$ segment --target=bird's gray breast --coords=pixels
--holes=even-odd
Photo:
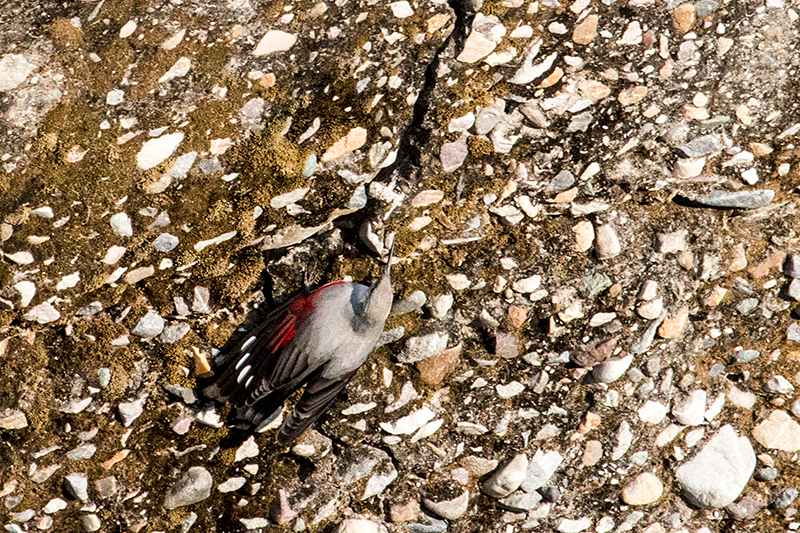
[[[383,329],[384,324],[368,324],[363,319],[363,303],[369,295],[369,289],[361,284],[344,283],[328,286],[314,298],[314,310],[297,333],[295,339],[298,343],[297,348],[307,354],[309,365],[316,366],[326,365],[322,377],[333,379],[356,370],[366,359],[374,347]]]

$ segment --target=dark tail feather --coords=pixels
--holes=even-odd
[[[339,379],[333,380],[322,378],[317,378],[311,381],[290,415],[283,424],[277,436],[278,443],[282,445],[288,445],[297,438],[314,422],[327,411],[338,395],[356,372],[352,372]]]

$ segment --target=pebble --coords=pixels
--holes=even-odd
[[[446,317],[454,302],[454,298],[452,294],[449,293],[432,297],[429,303],[429,307],[433,318],[442,319]]]
[[[92,513],[90,514],[86,514],[81,517],[81,524],[84,530],[88,533],[92,533],[100,530],[102,523],[99,517],[96,514]]]
[[[61,510],[62,510],[68,506],[67,502],[60,498],[53,498],[42,508],[43,512],[47,514],[53,514]]]
[[[517,490],[526,477],[529,462],[526,454],[518,454],[504,466],[497,471],[482,484],[482,491],[489,496],[497,499],[505,497]]]
[[[280,30],[270,30],[261,39],[251,54],[257,57],[263,56],[278,52],[286,51],[293,47],[297,40],[297,36]]]
[[[437,190],[423,190],[415,195],[411,202],[412,207],[425,207],[440,202],[444,197],[444,192]]]
[[[792,452],[800,451],[800,424],[794,421],[786,411],[780,410],[774,410],[767,419],[764,420],[755,427],[752,432],[753,438],[760,444],[766,448]]]
[[[40,324],[45,324],[53,322],[57,320],[61,317],[60,313],[56,310],[50,302],[44,302],[36,306],[22,316],[27,320],[34,321]]]
[[[592,14],[587,16],[580,22],[576,25],[573,31],[572,38],[574,43],[582,45],[588,45],[597,37],[597,29],[599,18],[597,15]]]
[[[248,531],[253,530],[262,530],[260,529],[265,528],[269,525],[269,521],[265,518],[261,517],[256,517],[252,518],[240,518],[239,521]]]
[[[0,92],[6,92],[16,88],[22,84],[33,71],[37,68],[37,64],[31,63],[23,54],[5,54],[0,61]]]
[[[298,516],[297,512],[293,510],[289,502],[287,494],[284,489],[279,489],[276,497],[270,504],[270,516],[277,524],[282,525],[286,524]]]
[[[361,127],[354,127],[346,135],[337,141],[327,149],[320,159],[323,163],[335,160],[344,155],[359,149],[366,143],[367,137],[367,130]]]
[[[560,521],[556,529],[561,533],[579,533],[591,527],[593,521],[588,517],[583,517],[579,519],[569,519],[565,518]]]
[[[585,252],[592,248],[595,237],[595,232],[592,223],[588,221],[581,221],[572,228],[575,235],[575,250],[579,252]]]
[[[500,42],[506,33],[506,29],[497,17],[493,15],[485,15],[479,12],[475,16],[472,23],[472,29],[464,44],[461,52],[456,59],[461,62],[466,63],[474,63],[490,54]]]
[[[639,418],[644,422],[655,424],[660,423],[666,415],[668,411],[668,406],[656,401],[648,400],[638,411]]]
[[[673,169],[673,177],[678,180],[687,180],[701,175],[706,163],[706,157],[698,157],[694,158],[678,158],[675,162]]]
[[[525,478],[520,486],[525,492],[533,492],[546,484],[556,471],[563,461],[563,457],[556,451],[550,451],[545,453],[540,449],[535,454],[529,463]]]
[[[359,518],[351,518],[341,522],[336,530],[336,533],[386,533],[387,529],[383,525],[371,520]]]
[[[603,260],[610,259],[618,255],[621,251],[621,247],[619,239],[616,232],[612,226],[608,225],[602,225],[597,228],[596,237],[595,249],[598,259]]]
[[[160,341],[167,344],[171,344],[177,342],[185,336],[190,331],[191,327],[188,323],[181,322],[173,324],[166,325],[159,337]]]
[[[793,279],[797,279],[800,278],[800,254],[791,254],[787,256],[787,257],[783,265],[783,271],[786,276]]]
[[[406,344],[406,350],[397,356],[398,360],[402,363],[411,363],[423,360],[439,354],[446,349],[449,338],[449,334],[442,332],[434,332],[426,335],[409,338]]]
[[[778,470],[773,467],[769,467],[765,468],[762,468],[756,471],[754,477],[758,481],[773,481],[777,478],[778,474]]]
[[[764,504],[757,500],[749,496],[743,496],[740,500],[725,507],[725,508],[735,520],[740,521],[752,519],[764,506]]]
[[[89,443],[80,445],[73,449],[69,451],[66,455],[68,459],[77,461],[78,460],[85,460],[89,459],[94,456],[97,448],[95,445]]]
[[[27,418],[24,412],[14,409],[7,409],[4,411],[0,412],[0,429],[11,430],[18,429],[22,429],[28,426]]]
[[[193,504],[204,500],[210,496],[213,480],[211,474],[203,467],[196,466],[191,468],[181,476],[179,480],[168,489],[164,502],[164,506],[168,511],[176,508]]]
[[[773,190],[769,189],[760,189],[762,190],[739,191],[732,192],[724,191],[715,191],[705,196],[699,198],[695,201],[701,205],[712,207],[738,209],[754,209],[763,207],[769,204],[773,199],[775,194]]]
[[[462,516],[467,510],[469,506],[469,491],[465,490],[462,494],[451,500],[436,502],[428,498],[423,499],[424,506],[437,515],[448,520],[456,520]]]
[[[184,139],[184,132],[177,132],[171,134],[163,135],[159,137],[146,141],[137,155],[137,165],[140,170],[148,170],[158,165],[172,155]]]
[[[497,385],[496,389],[498,396],[502,399],[506,399],[511,398],[521,393],[525,390],[525,386],[517,381],[513,381],[505,385]]]
[[[664,320],[658,328],[657,332],[659,336],[665,339],[671,339],[678,338],[685,330],[689,322],[689,309],[687,306],[683,306],[676,314],[674,317]]]
[[[440,159],[444,172],[451,173],[453,172],[462,166],[469,152],[467,144],[466,137],[463,137],[458,140],[453,142],[443,144],[440,153]]]
[[[129,427],[144,411],[144,404],[147,398],[140,398],[131,402],[123,402],[118,405],[118,411],[122,420],[124,427]]]
[[[512,285],[513,290],[520,293],[527,294],[534,292],[540,287],[542,279],[541,275],[532,275],[530,277],[516,281]]]
[[[240,445],[236,452],[234,462],[238,462],[250,458],[257,457],[259,454],[259,447],[255,440],[252,434],[245,442]]]
[[[126,213],[121,212],[112,216],[109,221],[113,230],[118,236],[129,237],[133,235],[133,232],[130,218]],[[108,253],[112,253],[110,249]],[[119,252],[115,252],[115,254]]]
[[[601,362],[592,368],[592,378],[595,383],[611,383],[623,376],[633,362],[633,355],[628,355],[617,359],[613,359]]]
[[[139,321],[131,331],[132,334],[143,339],[150,339],[162,333],[165,323],[163,318],[156,312],[151,310],[143,317]]]
[[[763,385],[764,391],[769,393],[780,394],[789,394],[794,391],[794,387],[787,379],[780,375],[775,375]]]
[[[422,290],[417,290],[402,300],[398,300],[393,303],[392,310],[392,314],[400,315],[417,311],[421,309],[427,300],[426,294]]]
[[[420,374],[420,378],[426,383],[431,384],[436,384],[441,383],[446,375],[455,365],[459,359],[462,349],[462,343],[457,345],[443,350],[438,354],[416,362],[417,368]]]
[[[243,487],[246,482],[246,478],[242,477],[231,477],[217,487],[218,490],[222,493],[226,493],[236,491]]]
[[[688,396],[678,401],[676,401],[672,408],[672,414],[679,423],[686,426],[696,426],[702,424],[705,418],[707,395],[704,390],[695,390]]]
[[[393,435],[401,435],[413,433],[428,423],[435,417],[435,413],[427,407],[423,407],[400,419],[395,422],[391,423],[386,422],[380,423],[380,427],[385,431]]]
[[[157,251],[165,253],[171,251],[177,247],[179,243],[179,238],[175,236],[168,233],[163,233],[156,238],[153,242],[153,245]]]
[[[147,267],[142,267],[132,270],[125,275],[125,282],[129,284],[134,284],[153,275],[155,272],[155,268],[152,266],[145,266]]]
[[[644,472],[638,476],[622,490],[622,498],[625,503],[629,505],[646,505],[657,501],[663,493],[663,485],[657,476],[649,472]]]
[[[84,473],[72,473],[64,477],[64,487],[68,495],[74,498],[84,502],[89,499],[88,488],[88,476]]]
[[[778,509],[784,509],[790,506],[797,498],[799,493],[798,489],[792,487],[783,490],[774,501],[774,507]]]
[[[747,437],[738,435],[732,426],[726,424],[708,441],[700,452],[691,460],[676,470],[676,477],[690,503],[705,509],[719,508],[727,506],[737,499],[748,482],[755,468],[756,458],[751,444]]]

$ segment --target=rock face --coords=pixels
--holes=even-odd
[[[4,527],[10,531],[172,531],[259,530],[277,522],[294,531],[320,532],[397,529],[417,533],[488,530],[696,532],[711,527],[708,506],[719,522],[754,531],[786,530],[797,502],[789,457],[800,450],[800,378],[797,374],[800,288],[797,78],[798,1],[765,0],[748,9],[717,1],[462,0],[206,1],[165,0],[9,1],[0,8],[0,487]],[[302,287],[347,279],[370,284],[382,268],[391,234],[395,235],[393,278],[396,305],[377,349],[313,427],[284,450],[275,445],[273,425],[259,432],[230,427],[232,408],[207,402],[202,389],[226,350]],[[270,347],[252,352],[248,372],[268,367]],[[750,441],[763,462],[752,477]],[[249,347],[264,347],[268,332],[258,331]],[[320,348],[341,331],[320,332]],[[293,324],[278,334],[279,343],[290,340]]]

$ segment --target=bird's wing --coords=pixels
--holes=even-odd
[[[285,350],[294,337],[296,328],[305,318],[303,311],[307,306],[308,296],[301,296],[285,303],[271,313],[255,328],[227,353],[217,368],[217,376],[213,384],[203,390],[206,395],[221,402],[229,402],[239,406],[245,403],[253,404],[260,398],[283,389],[289,389],[281,401],[290,395],[302,381],[297,382],[296,368],[297,350]],[[277,380],[274,375],[276,369],[281,369]]]
[[[291,414],[283,424],[277,437],[279,444],[288,444],[298,437],[329,408],[332,403],[356,372],[351,372],[335,379],[324,378],[318,375],[311,380],[300,399],[295,406]]]

